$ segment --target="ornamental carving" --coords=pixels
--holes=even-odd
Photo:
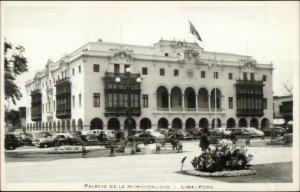
[[[116,61],[120,61],[120,60],[127,63],[130,62],[132,62],[133,58],[133,50],[129,50],[126,46],[125,48],[123,47],[116,47],[112,49],[110,49],[110,56],[111,60]]]

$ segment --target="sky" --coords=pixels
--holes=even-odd
[[[197,43],[207,51],[225,52],[253,56],[258,63],[267,64],[273,63],[274,68],[273,77],[273,87],[274,95],[283,95],[288,94],[282,85],[283,81],[289,86],[293,86],[293,77],[297,76],[296,70],[299,64],[299,2],[261,2],[257,1],[253,2],[140,2],[77,2],[1,2],[1,39],[5,38],[14,45],[22,45],[26,48],[24,54],[28,61],[29,72],[17,77],[16,83],[20,87],[25,99],[25,82],[33,77],[36,72],[43,69],[49,58],[57,61],[66,53],[70,53],[88,42],[97,41],[100,37],[103,41],[142,45],[152,45],[162,39],[171,40],[175,39],[196,41],[189,33],[188,19],[192,22],[198,31],[203,41]],[[14,107],[24,106],[26,102],[22,98]]]

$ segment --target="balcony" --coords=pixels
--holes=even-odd
[[[41,121],[42,119],[42,115],[41,114],[37,114],[35,115],[31,115],[31,120],[34,121]]]
[[[253,80],[243,80],[239,79],[239,81],[238,79],[236,85],[259,85],[263,86],[264,85],[263,81]]]
[[[70,77],[65,77],[56,81],[56,86],[60,84],[70,84],[71,82],[70,81]]]
[[[105,107],[105,111],[104,115],[107,116],[128,116],[129,114],[129,109],[130,111],[130,115],[135,116],[140,116],[141,114],[141,108],[136,107],[134,108],[130,108],[130,109],[127,107]]]
[[[154,108],[154,114],[165,114],[163,113],[170,114],[196,114],[211,115],[215,114],[215,111],[217,114],[224,115],[225,113],[225,109],[216,108],[216,112],[214,108],[180,108]]]
[[[71,116],[71,109],[64,109],[62,110],[57,110],[56,113],[56,117],[60,119],[66,118],[70,118]]]
[[[258,116],[260,117],[264,115],[264,110],[262,109],[237,109],[237,114],[238,118],[240,116]]]
[[[31,92],[31,96],[36,95],[41,95],[41,89],[37,89]]]

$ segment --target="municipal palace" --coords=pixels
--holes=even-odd
[[[100,41],[90,42],[71,53],[64,56],[56,62],[49,59],[42,71],[37,72],[33,78],[26,82],[27,99],[26,114],[26,130],[31,131],[43,130],[64,132],[76,130],[109,129],[115,130],[172,128],[187,129],[193,128],[236,127],[255,127],[259,129],[271,127],[273,123],[273,99],[272,78],[273,64],[260,64],[253,57],[249,56],[226,53],[206,51],[196,43],[181,41],[161,40],[151,46],[144,46],[105,42]]]

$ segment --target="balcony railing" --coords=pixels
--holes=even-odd
[[[137,107],[130,107],[132,108],[124,107],[105,107],[105,116],[111,116],[115,115],[120,116],[125,116],[129,115],[129,113],[134,116],[140,116],[141,114],[141,108]]]
[[[184,113],[189,113],[191,112],[196,113],[194,112],[199,113],[212,113],[212,115],[215,111],[215,108],[209,108],[211,109],[207,108],[155,108],[155,111],[158,112],[162,112],[175,113],[179,112]],[[224,109],[217,108],[216,111],[218,113],[223,113],[224,111]]]
[[[70,77],[65,77],[56,81],[56,85],[66,83],[68,84],[72,82],[70,82]]]
[[[237,109],[237,116],[263,116],[264,114],[264,110],[262,109]]]
[[[239,79],[238,81],[237,79],[237,84],[242,84],[255,85],[253,84],[258,85],[263,85],[263,81],[255,80],[243,80]]]
[[[62,110],[57,110],[56,113],[56,117],[60,119],[63,118],[70,118],[71,116],[71,109],[64,109]]]
[[[42,117],[42,115],[41,114],[37,114],[35,115],[31,115],[31,120],[34,121],[41,121]]]

